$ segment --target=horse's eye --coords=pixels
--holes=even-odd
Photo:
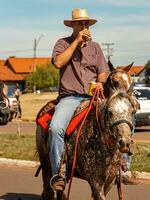
[[[108,114],[111,118],[112,114],[112,113],[109,109]]]
[[[119,82],[118,81],[114,81],[114,86],[117,88],[119,86]]]

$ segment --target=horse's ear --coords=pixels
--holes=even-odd
[[[114,66],[113,65],[109,59],[108,61],[108,65],[111,72],[115,70]]]
[[[131,68],[133,66],[134,62],[131,63],[131,64],[123,68],[122,67],[123,71],[128,72]]]

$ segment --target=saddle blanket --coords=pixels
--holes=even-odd
[[[56,100],[51,100],[53,101],[50,101],[43,107],[42,108],[39,112],[36,118],[36,123],[40,125],[45,131],[47,134],[48,130],[49,124],[53,116],[57,102]],[[72,133],[73,133],[80,123],[84,117],[89,107],[88,107],[90,103],[90,100],[86,100],[86,101],[81,102],[80,106],[78,106],[74,114],[74,115],[71,120],[70,123],[67,128],[66,133],[66,137],[70,137]],[[92,107],[91,108],[92,110]]]

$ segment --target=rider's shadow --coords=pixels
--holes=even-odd
[[[18,193],[7,193],[5,194],[1,196],[0,195],[0,200],[41,200],[41,196],[39,195],[32,194]]]

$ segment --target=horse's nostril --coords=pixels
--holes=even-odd
[[[119,143],[120,147],[124,147],[125,146],[125,142],[122,140],[120,140]]]
[[[127,147],[129,148],[130,147],[130,143],[127,143],[126,146]]]

